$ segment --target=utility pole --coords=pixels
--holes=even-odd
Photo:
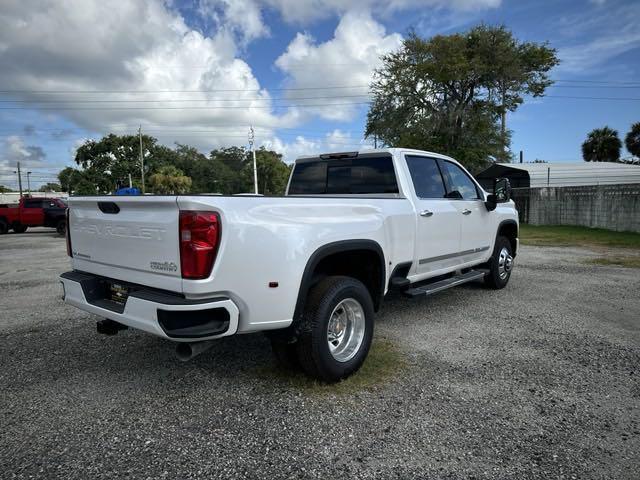
[[[519,155],[520,164],[524,163],[523,162],[523,152],[524,151],[520,150]]]
[[[32,173],[33,172],[29,171],[27,173],[28,190],[29,194],[31,194],[30,181],[30,176]]]
[[[253,158],[253,162],[254,184],[254,192],[257,196],[258,192],[257,169],[256,155],[254,145],[254,130],[252,126],[250,126],[248,137],[248,139]]]
[[[374,134],[374,149],[377,149],[377,134]]]
[[[22,190],[21,173],[20,166],[20,162],[17,162],[17,172],[13,172],[16,173],[17,173],[18,178],[19,190],[20,194],[20,198],[22,198],[23,194]]]
[[[141,128],[141,124],[139,127],[139,152],[141,167],[141,176],[142,190],[142,194],[145,194],[145,184],[144,165],[143,148],[142,143]]]
[[[129,188],[132,188],[132,177],[130,172],[129,175]]]

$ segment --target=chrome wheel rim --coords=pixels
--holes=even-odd
[[[333,310],[328,323],[327,332],[327,339],[329,350],[334,359],[339,362],[346,362],[352,359],[358,352],[363,342],[365,331],[365,316],[364,311],[360,303],[356,300],[352,298],[348,298],[339,302]]]
[[[503,247],[499,253],[498,264],[498,269],[499,275],[502,280],[506,279],[509,275],[513,267],[513,259],[507,247]]]

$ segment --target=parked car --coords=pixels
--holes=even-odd
[[[44,198],[22,197],[18,205],[12,205],[0,206],[0,235],[12,230],[17,233],[24,233],[28,227],[36,227],[40,226],[56,228],[57,232],[61,235],[65,234],[66,228],[65,213],[67,206],[64,200],[57,198]]]
[[[304,157],[296,160],[285,197],[213,196],[75,197],[70,198],[68,248],[73,270],[61,275],[66,303],[108,319],[97,322],[99,332],[113,334],[130,326],[176,342],[178,357],[188,359],[211,346],[212,339],[243,333],[266,331],[278,360],[300,365],[308,375],[332,382],[354,373],[366,359],[373,338],[374,316],[387,292],[394,289],[412,297],[427,295],[474,280],[483,280],[489,288],[499,289],[508,284],[518,246],[518,218],[507,181],[499,180],[493,193],[486,193],[463,167],[450,157],[423,151],[396,148]]]

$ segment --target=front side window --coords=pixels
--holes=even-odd
[[[440,162],[444,169],[443,173],[448,177],[449,185],[449,191],[446,195],[450,198],[460,198],[466,200],[474,200],[480,198],[476,185],[466,173],[459,166],[447,161]]]
[[[406,156],[406,160],[414,186],[416,194],[419,198],[425,199],[444,198],[446,193],[441,173],[436,160],[431,158],[416,156]]]

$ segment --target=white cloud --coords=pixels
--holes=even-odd
[[[29,168],[36,168],[45,166],[46,152],[39,146],[26,145],[21,137],[14,135],[5,138],[1,148],[2,154],[0,157],[0,183],[13,178],[13,172],[16,168],[19,161],[24,174]]]
[[[356,107],[336,104],[366,101],[367,97],[296,100],[300,104],[327,104],[318,108],[278,109],[267,89],[262,88],[251,68],[238,54],[247,43],[271,34],[263,16],[266,9],[277,10],[287,21],[304,22],[334,16],[341,17],[333,39],[320,44],[305,33],[299,33],[276,63],[287,74],[287,86],[298,87],[325,85],[369,85],[373,68],[379,66],[379,56],[399,47],[401,40],[400,34],[388,33],[372,16],[403,9],[426,7],[463,10],[496,6],[501,0],[407,0],[200,0],[195,9],[214,27],[210,37],[189,26],[168,0],[121,0],[116,3],[94,0],[3,0],[0,9],[0,89],[14,91],[9,98],[25,103],[12,104],[38,111],[54,125],[63,119],[91,132],[101,134],[112,130],[133,133],[139,124],[162,142],[170,144],[177,140],[205,150],[220,145],[243,144],[248,124],[262,128],[262,138],[271,138],[278,127],[295,127],[313,114],[337,121],[350,119]],[[280,143],[291,152],[317,144],[324,149],[327,142],[304,139],[291,143]],[[290,100],[303,96],[325,96],[329,93],[306,92],[287,95]],[[366,93],[367,87],[351,91],[331,92],[339,95]]]
[[[261,145],[268,149],[272,149],[282,154],[285,162],[290,163],[302,155],[311,155],[323,153],[347,151],[353,151],[366,148],[372,148],[370,143],[358,138],[353,137],[351,133],[336,129],[320,137],[309,138],[303,135],[296,136],[294,140],[289,142],[283,141],[280,137],[276,136],[271,139],[261,142]]]
[[[327,104],[321,107],[306,109],[327,119],[341,121],[349,120],[356,110],[356,106],[344,104],[368,101],[368,97],[354,95],[366,95],[372,78],[373,70],[381,65],[380,56],[400,47],[403,38],[397,33],[387,35],[383,26],[375,21],[367,11],[354,11],[346,13],[340,20],[332,39],[318,45],[310,35],[299,33],[289,45],[285,53],[277,59],[276,65],[288,75],[289,85],[294,88],[305,88],[317,86],[321,84],[327,86],[359,86],[352,89],[342,89],[335,93],[336,97],[343,94],[343,98],[296,101],[313,105]],[[302,96],[298,93],[290,94],[290,98]],[[306,90],[304,96],[310,96]]]
[[[199,11],[201,15],[214,21],[215,26],[219,29],[229,29],[241,39],[244,44],[261,37],[269,35],[270,31],[268,27],[263,21],[261,8],[257,1],[251,0],[200,0]]]
[[[237,57],[234,36],[228,29],[221,29],[212,37],[206,37],[186,25],[182,17],[169,9],[159,0],[120,0],[115,8],[108,2],[77,0],[62,2],[55,0],[6,0],[0,9],[0,62],[3,66],[0,88],[4,90],[21,90],[11,96],[45,112],[52,112],[71,120],[81,127],[100,132],[108,131],[113,124],[134,126],[141,123],[147,128],[172,127],[189,130],[216,129],[210,136],[180,137],[180,141],[209,146],[230,142],[228,136],[245,132],[249,123],[271,127],[290,123],[295,115],[273,115],[271,97],[260,85],[248,64]],[[38,91],[118,91],[114,93],[82,94],[32,93]],[[175,137],[159,135],[160,140],[174,141]],[[238,15],[234,8],[229,7],[230,16]]]
[[[598,9],[595,16],[592,8],[580,14],[560,18],[555,28],[566,38],[558,49],[558,55],[561,61],[557,68],[557,72],[582,73],[588,73],[597,67],[623,53],[640,48],[640,33],[637,20],[640,16],[640,3],[636,2],[613,5],[605,9]],[[607,71],[611,72],[611,68],[619,68],[621,65],[611,65]]]
[[[447,8],[460,11],[464,11],[498,7],[502,0],[376,0],[263,0],[266,4],[279,11],[286,21],[297,23],[307,23],[336,15],[341,15],[354,9],[372,11],[376,14],[387,15],[395,11],[417,8]]]

